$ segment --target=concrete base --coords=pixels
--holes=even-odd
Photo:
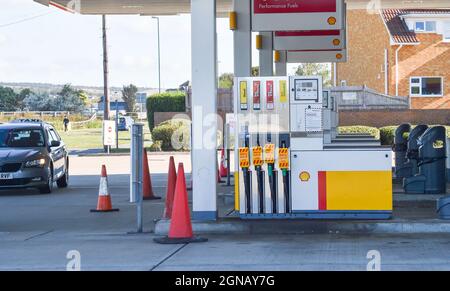
[[[325,234],[329,233],[350,234],[400,234],[423,233],[450,233],[450,222],[434,219],[427,219],[416,221],[401,220],[391,221],[300,221],[286,220],[264,221],[254,221],[242,220],[235,218],[229,218],[211,222],[192,221],[194,234]],[[155,227],[155,235],[167,235],[169,229],[170,221],[166,220],[160,220]]]

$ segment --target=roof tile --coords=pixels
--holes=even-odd
[[[410,31],[405,22],[400,16],[410,14],[450,14],[450,9],[384,9],[382,11],[382,15],[384,22],[385,22],[394,42],[398,44],[404,44],[419,43],[416,33],[414,31]]]

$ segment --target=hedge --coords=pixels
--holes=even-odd
[[[369,134],[373,136],[374,138],[379,139],[380,137],[380,132],[377,128],[373,127],[363,126],[343,126],[338,128],[340,134]]]
[[[155,127],[152,132],[152,136],[154,143],[158,144],[162,151],[188,151],[190,147],[190,121],[181,119],[174,119],[162,123]],[[156,151],[157,149],[151,149]]]
[[[357,133],[362,134],[366,133],[370,134],[376,138],[379,139],[382,145],[393,145],[394,143],[395,132],[398,126],[386,126],[378,129],[373,127],[361,126],[344,126],[339,128],[339,133]],[[450,126],[445,126],[447,130],[447,137],[450,138]],[[405,134],[405,138],[407,138],[409,134]],[[434,127],[436,125],[430,125],[430,127]]]
[[[185,99],[185,93],[181,91],[176,92],[167,92],[150,96],[147,100],[146,106],[147,108],[147,115],[150,131],[155,127],[154,120],[154,112],[186,112]]]

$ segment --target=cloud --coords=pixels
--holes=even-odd
[[[0,35],[0,45],[2,45],[6,43],[7,41],[7,37],[5,35],[1,34]]]

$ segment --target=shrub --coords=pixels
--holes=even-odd
[[[161,144],[162,146],[162,141],[158,140],[155,140],[152,145],[148,148],[150,152],[160,152],[162,151]]]
[[[184,151],[189,150],[190,142],[190,122],[187,120],[177,119],[167,121],[160,124],[153,129],[152,134],[153,139],[161,142],[161,149],[164,151]]]
[[[177,92],[169,92],[158,94],[153,95],[148,98],[146,103],[147,109],[147,114],[149,125],[150,131],[155,127],[154,120],[154,112],[186,112],[185,99],[185,93],[180,91]]]
[[[395,132],[398,126],[388,126],[380,128],[380,140],[382,145],[393,145],[394,143]]]
[[[373,136],[377,139],[381,138],[380,137],[380,132],[377,128],[373,127],[363,126],[343,126],[338,128],[340,134],[369,134]]]

